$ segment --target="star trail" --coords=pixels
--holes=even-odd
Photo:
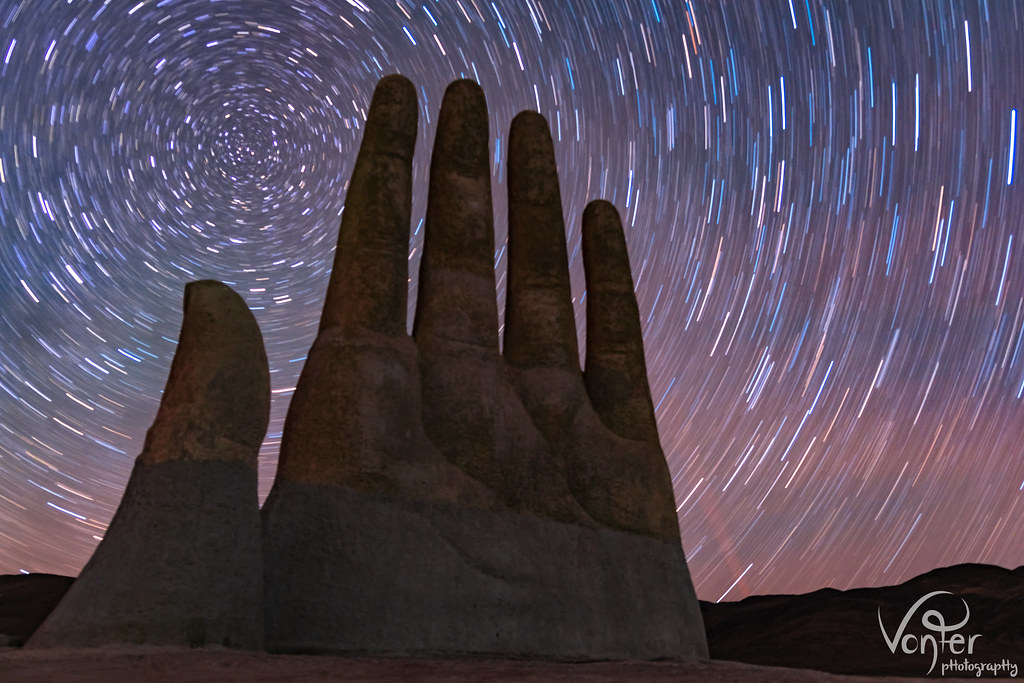
[[[410,293],[415,301],[430,145],[442,92],[451,80],[468,76],[483,85],[491,113],[499,302],[504,301],[507,124],[522,109],[538,109],[550,122],[558,156],[580,336],[586,332],[579,222],[586,201],[603,197],[617,204],[627,232],[660,431],[673,477],[684,548],[701,599],[896,583],[934,567],[969,561],[1014,567],[1024,563],[1024,457],[1024,235],[1024,181],[1019,170],[1024,103],[1024,4],[1004,0],[918,2],[611,0],[373,0],[0,0],[0,572],[77,573],[105,531],[157,408],[180,326],[182,286],[192,279],[219,278],[244,296],[260,322],[272,371],[273,411],[260,462],[261,496],[271,487],[285,411],[318,322],[348,181],[373,87],[381,76],[398,71],[417,84],[421,105],[410,255]]]

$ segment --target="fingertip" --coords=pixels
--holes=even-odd
[[[471,102],[475,104],[485,105],[485,95],[483,90],[477,82],[471,79],[459,79],[450,83],[447,87],[445,93],[445,98],[452,98]]]
[[[187,312],[190,307],[202,309],[217,305],[231,306],[246,305],[243,298],[227,285],[220,281],[209,279],[191,281],[186,284],[184,290],[184,308]]]
[[[409,79],[399,74],[392,74],[382,78],[376,86],[372,97],[366,125],[367,130],[363,141],[376,149],[383,149],[411,159],[417,130],[418,112],[417,97],[415,87]]]
[[[398,92],[402,91],[411,92],[413,97],[415,97],[415,88],[410,79],[401,74],[395,73],[383,76],[378,82],[374,91],[387,92]]]
[[[602,199],[589,201],[583,212],[584,229],[590,226],[591,231],[598,231],[603,232],[615,229],[621,230],[621,221],[616,207],[609,201]]]
[[[531,110],[522,110],[513,119],[510,126],[510,134],[522,134],[532,136],[546,137],[550,138],[550,132],[546,118],[538,112]]]
[[[438,167],[472,176],[490,175],[489,158],[489,131],[486,99],[482,88],[472,80],[464,79],[451,83],[445,91],[440,110],[431,167]]]
[[[552,140],[547,121],[540,113],[527,110],[516,115],[510,124],[508,165],[509,181],[508,186],[510,204],[558,205],[561,213],[557,169]]]
[[[582,246],[585,274],[589,290],[595,285],[618,284],[632,290],[632,281],[625,238],[619,214],[615,206],[606,200],[593,200],[586,206],[582,219]]]

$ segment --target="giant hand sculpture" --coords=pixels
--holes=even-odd
[[[256,455],[269,418],[269,377],[260,332],[240,296],[212,280],[187,285],[182,333],[161,405],[107,535],[66,596],[28,643],[32,648],[115,643],[221,645],[282,651],[503,655],[569,658],[671,658],[708,656],[703,624],[680,544],[670,477],[660,447],[646,375],[639,321],[622,229],[612,205],[594,201],[583,213],[583,251],[588,293],[586,371],[579,367],[557,172],[548,127],[540,114],[522,113],[512,122],[509,158],[509,269],[504,348],[499,350],[486,107],[481,89],[467,80],[451,84],[442,105],[432,161],[425,239],[414,333],[406,334],[407,256],[417,106],[413,87],[404,77],[383,78],[375,93],[352,179],[321,324],[288,412],[276,482],[261,513],[256,508]]]
[[[451,84],[442,103],[432,158],[425,239],[413,336],[406,333],[411,167],[417,124],[416,89],[403,77],[389,75],[376,88],[350,186],[318,337],[311,348],[287,416],[276,482],[263,510],[267,648],[283,651],[362,651],[506,654],[561,657],[675,657],[707,655],[702,622],[681,548],[670,476],[660,447],[645,369],[641,332],[624,237],[615,208],[605,202],[591,202],[583,216],[583,250],[588,295],[586,369],[580,370],[557,174],[550,134],[542,116],[524,111],[512,121],[509,142],[509,256],[504,348],[499,350],[486,104],[480,87],[466,80]]]

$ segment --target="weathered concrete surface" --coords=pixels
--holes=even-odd
[[[209,644],[251,649],[262,647],[262,554],[260,542],[256,458],[269,418],[269,375],[261,336],[255,320],[242,299],[222,283],[201,280],[186,285],[183,326],[162,402],[133,470],[120,505],[96,551],[66,595],[26,645],[31,648],[139,644],[200,646]]]
[[[185,288],[182,325],[178,345],[158,412],[149,431],[139,461],[153,464],[172,460],[201,461],[212,460],[242,462],[255,470],[257,456],[269,419],[269,372],[261,334],[255,319],[242,298],[223,283],[210,280],[189,282]]]
[[[375,91],[348,195],[320,330],[307,359],[287,416],[277,479],[262,512],[265,566],[266,644],[271,651],[478,654],[580,659],[708,656],[701,617],[680,544],[671,480],[658,439],[644,368],[642,339],[621,224],[611,205],[588,208],[588,276],[600,291],[593,323],[597,363],[580,370],[554,150],[546,121],[537,113],[521,113],[512,124],[509,153],[509,278],[504,350],[499,350],[486,103],[478,85],[464,80],[449,85],[437,121],[414,334],[405,334],[411,170],[416,124],[415,88],[404,77],[388,76]]]
[[[255,486],[248,483],[254,473],[245,463],[220,461],[194,462],[179,461],[156,464],[136,463],[122,503],[100,546],[61,602],[31,638],[26,647],[86,647],[113,644],[212,645],[258,649],[262,646],[260,552],[256,514]]]
[[[409,220],[411,197],[411,164],[416,131],[417,108],[415,90],[407,79],[390,75],[381,81],[374,94],[364,138],[350,183],[332,274],[325,301],[319,333],[309,353],[290,405],[284,429],[277,480],[328,483],[412,499],[454,501],[485,507],[494,505],[494,495],[443,457],[426,437],[421,419],[423,396],[420,386],[417,347],[405,332]]]
[[[269,560],[266,583],[278,592],[267,602],[266,635],[269,650],[296,653],[386,652],[399,654],[510,655],[568,659],[679,658],[707,656],[703,640],[692,635],[703,630],[699,615],[688,609],[696,600],[680,544],[604,529],[592,529],[508,511],[484,511],[463,506],[393,500],[340,487],[293,483],[281,485],[265,510],[265,550]]]
[[[606,201],[597,200],[587,204],[582,219],[582,250],[585,269],[587,297],[587,326],[585,380],[590,402],[606,427],[624,438],[647,442],[658,442],[657,425],[647,376],[639,312],[635,296],[628,253],[619,216],[613,205]]]

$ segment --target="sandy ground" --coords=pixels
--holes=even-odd
[[[671,662],[609,662],[569,663],[476,659],[442,660],[433,659],[310,656],[249,653],[219,649],[195,650],[159,648],[108,648],[89,650],[26,650],[0,648],[0,681],[7,683],[38,682],[94,683],[112,681],[142,681],[152,683],[191,681],[259,682],[282,681],[316,681],[457,683],[482,682],[522,682],[609,683],[614,681],[665,682],[716,681],[726,683],[766,683],[780,681],[829,682],[870,682],[923,680],[906,678],[840,676],[813,671],[759,666],[723,661]]]

